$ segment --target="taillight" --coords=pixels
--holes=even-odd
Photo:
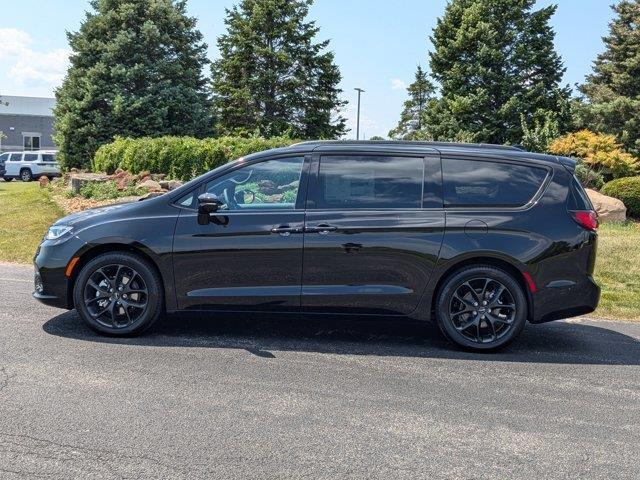
[[[596,212],[592,210],[580,210],[578,211],[572,211],[571,213],[575,221],[584,228],[586,229],[595,231],[598,227],[598,220]]]

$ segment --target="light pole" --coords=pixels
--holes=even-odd
[[[357,138],[355,139],[359,140],[360,134],[360,120],[361,100],[361,94],[365,92],[363,89],[359,88],[355,88],[355,89],[358,93],[357,112]]]

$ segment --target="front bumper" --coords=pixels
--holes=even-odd
[[[40,302],[49,306],[65,309],[73,309],[71,290],[73,284],[71,279],[66,277],[65,272],[67,266],[81,246],[80,240],[74,237],[64,242],[46,241],[39,246],[34,259],[34,290],[33,297]]]

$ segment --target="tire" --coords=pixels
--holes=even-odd
[[[8,177],[4,176],[3,178],[5,182],[10,182],[14,179],[12,177]]]
[[[138,335],[152,326],[162,316],[164,309],[164,296],[161,278],[154,267],[138,255],[121,252],[100,255],[86,264],[81,270],[75,283],[73,292],[74,304],[79,315],[91,329],[103,335],[119,337]]]
[[[455,272],[446,280],[438,294],[436,313],[437,322],[442,332],[447,339],[466,350],[482,352],[495,351],[507,346],[523,331],[527,317],[527,302],[522,287],[510,274],[501,269],[492,266],[478,265]]]
[[[20,172],[20,179],[24,182],[30,182],[34,179],[32,173],[30,169],[22,169]]]

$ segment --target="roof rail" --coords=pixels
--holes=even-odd
[[[369,145],[373,144],[380,145],[399,145],[414,146],[437,147],[451,147],[458,148],[481,149],[516,151],[524,151],[523,147],[517,146],[488,144],[484,143],[468,143],[448,142],[426,141],[402,141],[380,140],[323,140],[321,141],[306,141],[297,143],[291,146],[308,145]]]

